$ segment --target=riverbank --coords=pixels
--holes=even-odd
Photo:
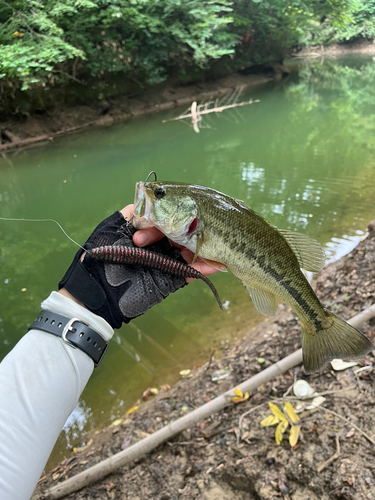
[[[186,499],[213,500],[244,500],[280,498],[322,500],[335,499],[356,500],[375,499],[375,445],[367,440],[351,423],[374,439],[375,351],[355,366],[343,371],[334,371],[330,365],[317,374],[307,376],[297,367],[263,385],[245,401],[231,404],[225,409],[185,431],[153,452],[100,481],[65,498],[92,500],[102,498],[129,500],[151,499],[156,500]],[[276,318],[261,323],[228,350],[225,356],[194,369],[172,388],[164,387],[153,400],[134,402],[138,409],[116,421],[110,427],[87,434],[74,455],[60,464],[40,481],[34,498],[42,498],[43,491],[124,449],[266,368],[300,347],[300,325],[294,313],[286,306],[280,305]],[[373,304],[375,296],[375,220],[370,224],[367,237],[349,254],[326,268],[318,277],[314,287],[325,307],[347,319]],[[270,413],[267,403],[273,401],[281,407],[283,397],[296,379],[304,379],[319,393],[325,393],[326,399],[321,407],[301,412],[301,437],[292,449],[289,444],[287,431],[279,447],[274,440],[274,427],[260,427],[261,420]],[[361,326],[362,331],[375,341],[375,319]],[[249,410],[253,411],[244,419],[239,434],[239,418]],[[225,378],[215,382],[218,372],[227,374]]]
[[[69,107],[64,109],[21,117],[9,118],[0,122],[0,152],[38,145],[51,141],[57,137],[75,132],[90,127],[107,126],[141,116],[155,113],[184,105],[188,106],[194,101],[200,101],[229,94],[241,87],[247,89],[267,83],[273,79],[273,73],[261,74],[252,74],[245,76],[236,73],[211,82],[194,84],[186,86],[174,86],[170,85],[156,86],[145,92],[140,91],[137,95],[119,95],[97,101],[93,101],[86,105]]]
[[[280,79],[289,70],[280,64],[269,66],[259,66],[248,68],[241,73],[234,73],[222,78],[212,81],[182,86],[173,85],[168,83],[154,86],[146,91],[141,91],[128,95],[123,94],[97,100],[88,100],[86,104],[30,114],[26,113],[0,120],[0,153],[21,148],[26,148],[47,143],[58,137],[76,132],[91,127],[108,126],[141,116],[151,114],[181,106],[188,106],[194,101],[203,101],[213,97],[218,97],[228,94],[240,88],[246,89],[259,86],[276,79]],[[336,44],[325,46],[308,47],[292,54],[294,58],[331,57],[338,57],[349,54],[375,55],[375,43],[371,42]]]
[[[365,41],[363,42],[356,42],[337,44],[325,45],[327,46],[322,45],[310,47],[303,48],[303,49],[294,53],[293,56],[302,58],[309,57],[327,56],[332,57],[339,57],[348,54],[375,55],[375,42],[370,42]]]

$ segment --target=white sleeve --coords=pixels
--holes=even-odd
[[[0,500],[29,500],[58,437],[68,417],[74,409],[83,390],[93,372],[93,360],[80,349],[74,349],[55,336],[35,329],[28,332],[5,358],[0,365]],[[52,293],[42,304],[42,308],[69,318],[76,317],[96,331],[108,342],[113,334],[113,329],[106,321],[68,298],[56,292]]]

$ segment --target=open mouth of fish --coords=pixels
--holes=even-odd
[[[133,226],[137,229],[141,229],[152,226],[149,219],[151,210],[151,203],[145,192],[145,183],[139,180],[136,184],[134,206],[134,216],[132,220]]]

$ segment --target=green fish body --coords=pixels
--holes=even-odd
[[[301,322],[304,366],[307,373],[315,372],[334,358],[349,360],[362,357],[373,349],[371,342],[360,332],[324,308],[301,270],[318,272],[324,267],[324,250],[318,242],[307,236],[275,228],[242,202],[212,189],[188,184],[154,181],[155,182],[137,182],[133,223],[137,229],[155,226],[173,241],[184,246],[203,259],[220,263],[229,268],[234,275],[243,281],[256,308],[267,317],[276,314],[276,296],[287,303],[297,314]]]

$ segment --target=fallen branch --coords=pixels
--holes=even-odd
[[[336,444],[336,450],[335,454],[331,456],[328,460],[323,463],[317,468],[317,472],[320,473],[326,467],[340,456],[340,449],[339,434],[336,434],[335,438]]]
[[[244,106],[249,105],[260,102],[259,100],[255,100],[249,99],[251,100],[238,103],[233,103],[233,104],[215,107],[210,108],[199,111],[197,109],[197,103],[194,101],[192,104],[192,110],[190,113],[184,114],[174,118],[162,121],[162,123],[166,123],[172,121],[183,120],[181,119],[191,118],[195,121],[200,121],[196,118],[201,115],[205,115],[211,113],[220,113],[226,110]]]
[[[198,105],[196,101],[192,102],[191,106],[184,112],[177,117],[165,120],[162,120],[162,123],[173,121],[188,119],[190,118],[195,132],[199,134],[199,123],[202,119],[202,115],[206,115],[212,113],[222,113],[223,111],[260,102],[259,100],[250,100],[241,102],[237,102],[239,97],[243,91],[243,87],[239,87],[230,92],[220,100],[218,98],[214,101],[202,102]]]
[[[232,399],[234,395],[234,387],[209,402],[186,415],[176,420],[137,443],[59,484],[46,491],[42,498],[53,500],[61,498],[105,477],[119,468],[153,450],[158,446],[188,428],[207,418],[232,403]],[[238,385],[242,392],[252,392],[262,385],[292,368],[302,363],[302,348],[298,350],[254,376]],[[355,316],[348,321],[352,326],[357,326],[375,316],[375,304],[369,308]]]

